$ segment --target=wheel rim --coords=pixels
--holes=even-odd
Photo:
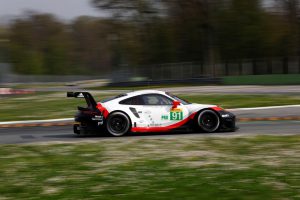
[[[117,117],[113,117],[110,121],[109,123],[109,127],[111,131],[111,133],[113,133],[115,135],[120,135],[124,134],[125,130],[126,131],[128,123],[127,123],[126,119],[120,116],[115,116]]]
[[[213,132],[218,129],[220,122],[219,118],[215,112],[208,110],[203,112],[199,115],[198,121],[201,128],[205,131],[209,132]]]

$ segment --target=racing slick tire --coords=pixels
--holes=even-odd
[[[210,133],[214,132],[218,130],[220,126],[220,118],[217,113],[212,110],[204,110],[200,112],[197,118],[197,125],[201,130],[205,132]]]
[[[108,132],[111,136],[120,137],[128,133],[130,129],[131,125],[131,123],[129,117],[125,114],[121,112],[115,112],[111,114],[110,114],[107,120],[106,124],[106,128]]]

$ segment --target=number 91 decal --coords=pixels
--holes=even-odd
[[[170,120],[176,121],[183,120],[183,113],[181,109],[172,109],[170,113]]]

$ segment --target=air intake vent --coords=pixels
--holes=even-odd
[[[136,109],[131,107],[129,108],[131,112],[136,116],[134,117],[140,118],[140,117]]]

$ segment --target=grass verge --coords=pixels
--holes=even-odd
[[[67,144],[29,145],[1,145],[0,152],[0,199],[100,199],[104,200],[149,199],[187,199],[191,200],[208,199],[300,199],[300,136],[285,136],[281,137],[273,136],[225,137],[201,137],[165,138],[156,139],[150,138],[130,138],[119,140],[103,140],[98,142]]]
[[[223,77],[223,84],[228,85],[299,85],[300,83],[300,74],[279,74],[275,75],[257,75],[237,76],[231,76]]]
[[[53,93],[49,92],[45,93],[40,92],[33,95],[10,96],[6,98],[2,98],[0,102],[0,121],[10,121],[29,120],[44,119],[65,118],[73,117],[74,114],[78,105],[85,106],[85,101],[82,99],[67,99],[65,93]],[[214,104],[219,105],[225,108],[251,107],[264,106],[272,106],[283,105],[300,104],[300,95],[227,95],[219,95],[215,94],[205,95],[194,95],[178,95],[190,101],[190,102],[208,104]],[[95,94],[97,100],[106,98],[113,95],[107,94]]]

